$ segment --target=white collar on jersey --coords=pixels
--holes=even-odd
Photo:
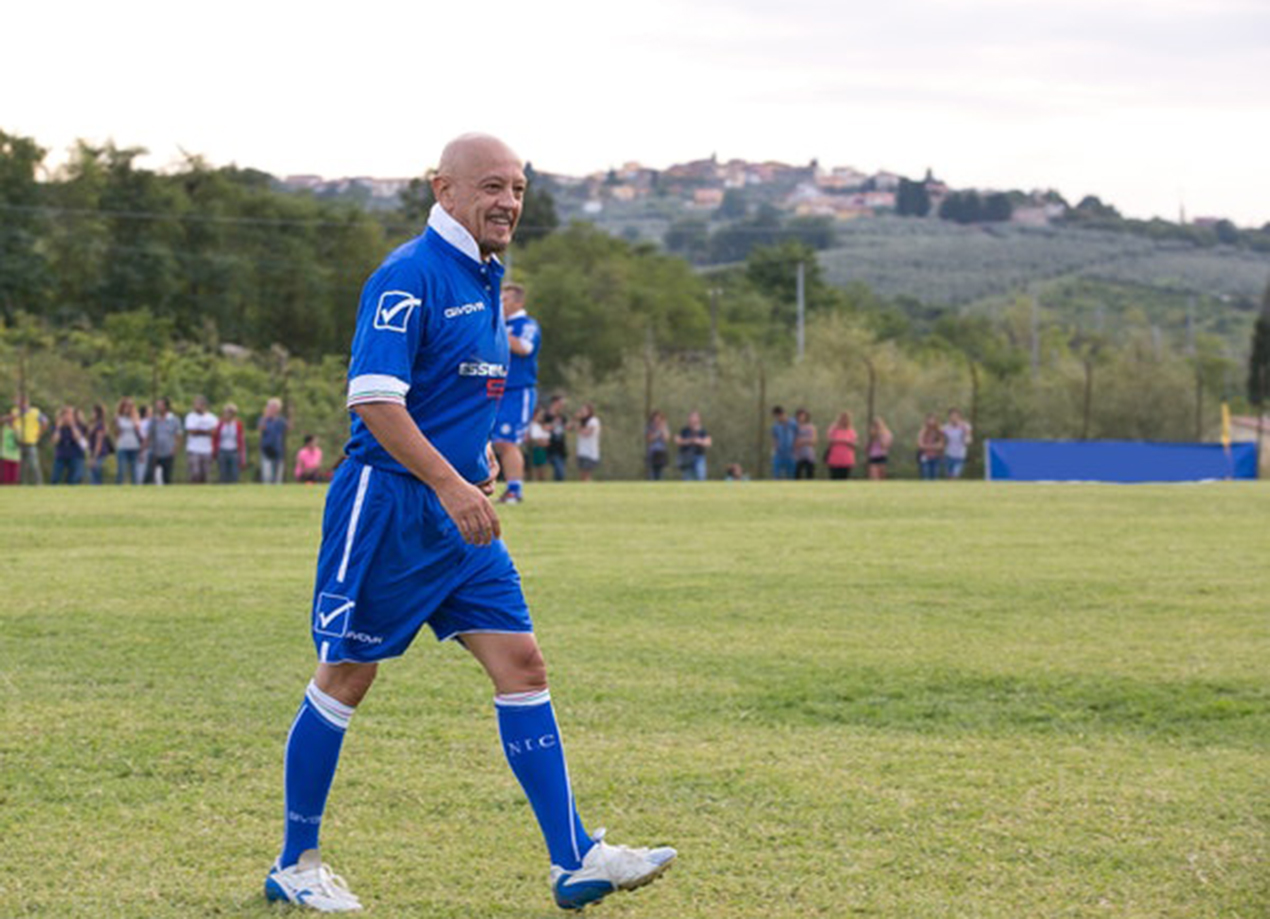
[[[434,203],[429,215],[428,226],[433,229],[448,243],[478,263],[485,261],[482,257],[477,242],[468,230],[454,218],[438,203]],[[498,261],[496,254],[491,256],[492,261]]]
[[[527,311],[523,308],[506,317],[507,322],[508,321],[519,318],[523,316],[527,316]]]

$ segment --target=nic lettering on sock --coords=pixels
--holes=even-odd
[[[514,741],[507,741],[506,745],[508,756],[516,756],[521,754],[558,746],[558,737],[554,734],[547,734],[536,738],[529,737]]]

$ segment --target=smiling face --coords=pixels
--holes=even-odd
[[[446,146],[432,186],[436,199],[446,211],[470,233],[477,243],[483,257],[504,251],[510,243],[521,212],[527,183],[520,159],[507,145],[495,138],[483,135],[465,135]]]

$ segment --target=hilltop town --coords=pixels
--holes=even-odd
[[[582,177],[536,171],[534,179],[551,193],[563,215],[602,219],[607,210],[654,201],[685,212],[713,213],[727,206],[730,192],[747,207],[765,203],[790,216],[830,218],[845,221],[891,213],[915,216],[940,215],[950,197],[959,194],[930,173],[916,181],[885,170],[869,174],[850,166],[823,167],[815,160],[801,166],[769,161],[756,163],[740,159],[721,161],[714,156],[656,170],[634,162]],[[321,198],[351,198],[375,210],[394,208],[412,179],[357,177],[328,180],[316,175],[292,175],[280,180],[283,188],[311,192]],[[964,190],[987,201],[995,196],[1007,206],[997,208],[998,217],[1021,225],[1042,226],[1064,215],[1068,205],[1054,191],[1008,192]]]

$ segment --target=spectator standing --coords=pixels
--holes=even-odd
[[[138,460],[141,451],[142,439],[140,419],[134,401],[129,397],[122,397],[117,405],[114,421],[116,460],[116,484],[136,484]]]
[[[795,479],[814,479],[815,475],[816,455],[816,447],[818,440],[818,433],[816,427],[811,421],[810,412],[800,407],[795,414],[795,419],[797,426],[797,434],[794,446],[795,468]]]
[[[150,437],[153,421],[148,406],[143,404],[138,407],[138,427],[141,443],[141,447],[138,460],[136,484],[149,480],[151,451],[150,444]]]
[[[40,485],[44,481],[39,453],[39,444],[49,428],[49,419],[22,394],[18,399],[18,404],[12,411],[19,449],[20,463],[20,479],[23,484]]]
[[[244,427],[239,417],[236,405],[230,401],[224,407],[213,436],[214,453],[218,466],[219,483],[224,484],[232,484],[239,482],[239,474],[246,464],[246,451]]]
[[[772,464],[772,475],[774,479],[791,479],[795,477],[796,463],[794,454],[798,431],[798,423],[789,418],[782,406],[778,405],[773,408],[773,421],[771,432],[773,445]]]
[[[203,484],[209,481],[214,451],[213,438],[219,422],[216,415],[208,411],[206,398],[202,396],[195,396],[192,409],[186,416],[184,420],[187,473],[191,483]]]
[[[93,406],[93,413],[88,432],[89,448],[89,462],[90,480],[93,485],[102,485],[105,459],[116,451],[106,422],[104,406],[97,404]]]
[[[680,469],[684,481],[705,481],[708,474],[707,453],[712,445],[712,438],[702,424],[700,413],[694,410],[688,415],[687,423],[675,437],[675,442],[678,449],[677,463]]]
[[[547,458],[553,470],[554,481],[564,481],[566,476],[568,418],[566,414],[565,401],[562,396],[553,396],[548,410],[542,421],[548,433]]]
[[[80,483],[83,473],[85,460],[89,449],[86,426],[79,412],[71,406],[65,406],[58,412],[54,435],[54,461],[51,480],[51,484],[61,484],[76,485]]]
[[[286,457],[286,434],[290,426],[289,420],[282,412],[282,401],[276,397],[267,400],[264,412],[258,424],[258,430],[260,434],[261,480],[264,484],[282,484]]]
[[[492,441],[507,487],[499,499],[499,503],[518,503],[523,499],[524,461],[523,444],[537,401],[537,363],[541,336],[539,324],[525,311],[525,290],[520,284],[503,285],[501,295],[503,315],[506,323],[510,355],[510,361],[505,387],[499,402]]]
[[[934,414],[928,414],[919,433],[917,443],[917,455],[921,479],[932,480],[938,478],[945,445],[944,437],[937,418]]]
[[[601,427],[600,419],[595,413],[593,403],[584,403],[575,419],[576,429],[576,454],[580,480],[586,482],[591,481],[595,470],[600,462],[600,449]]]
[[[669,452],[670,432],[665,415],[659,410],[655,410],[650,413],[645,432],[647,473],[650,480],[657,481],[662,480],[665,467],[669,461]]]
[[[323,454],[317,439],[313,434],[307,434],[304,438],[302,447],[297,453],[294,475],[297,482],[306,483],[315,483],[323,480],[322,472]]]
[[[856,460],[857,434],[853,426],[851,412],[843,411],[829,429],[827,435],[826,465],[831,479],[841,480],[850,479]]]
[[[543,407],[538,407],[535,411],[529,427],[528,435],[530,450],[531,476],[535,482],[545,481],[548,462],[548,448],[550,441],[550,435],[543,422],[546,411]]]
[[[968,454],[968,449],[973,440],[971,426],[966,422],[958,409],[954,407],[949,409],[946,423],[941,429],[945,444],[943,455],[946,476],[950,479],[957,479],[961,477]]]
[[[15,415],[11,412],[0,418],[0,485],[10,485],[19,483],[21,470],[21,452],[19,447],[17,430],[14,423]]]
[[[893,441],[893,436],[882,416],[875,416],[869,427],[869,439],[867,447],[868,459],[868,479],[876,481],[886,480],[890,449]]]
[[[146,479],[153,484],[169,484],[173,482],[175,458],[182,434],[181,420],[171,411],[169,401],[165,396],[155,400],[154,412],[150,422],[150,430],[149,442],[150,454]]]

